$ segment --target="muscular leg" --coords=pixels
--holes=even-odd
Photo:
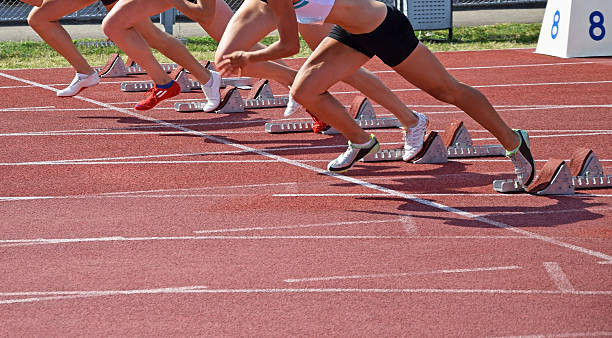
[[[144,20],[151,16],[167,10],[170,6],[167,2],[155,0],[119,0],[103,21],[103,31],[115,44],[144,68],[155,83],[160,84],[168,83],[172,80],[154,57],[148,45],[140,34],[136,31],[134,27]]]
[[[348,113],[342,104],[327,91],[329,87],[353,73],[369,60],[368,57],[343,44],[331,38],[325,38],[299,70],[291,90],[292,96],[310,111],[315,112],[318,117],[337,129],[353,143],[362,144],[370,140],[369,134],[362,130]]]
[[[265,4],[259,0],[246,0],[241,6],[231,19],[224,33],[218,46],[215,57],[215,62],[220,62],[223,56],[232,52],[242,50],[249,50],[268,34],[276,28],[274,18],[272,14],[267,8]],[[243,75],[254,77],[272,79],[286,86],[291,86],[296,73],[293,69],[286,67],[274,62],[259,62],[247,65],[243,70]]]
[[[206,83],[210,78],[210,73],[205,68],[187,49],[182,43],[171,35],[159,29],[148,18],[138,23],[134,26],[135,30],[143,37],[150,47],[159,51],[164,55],[187,69],[200,83]]]
[[[519,144],[519,139],[516,133],[512,131],[482,93],[474,88],[460,82],[450,75],[443,66],[423,44],[420,43],[411,55],[394,69],[398,73],[408,81],[439,100],[456,106],[465,112],[496,137],[507,150],[515,149]]]
[[[29,14],[28,19],[29,24],[43,40],[67,60],[78,73],[85,74],[91,74],[95,72],[77,49],[67,31],[59,24],[58,20],[68,14],[85,7],[95,2],[95,0],[44,0],[39,7],[34,7]]]
[[[381,82],[379,78],[365,68],[361,67],[354,73],[349,75],[342,80],[384,107],[397,117],[404,127],[410,128],[416,125],[418,120],[411,110],[387,87]],[[323,25],[299,25],[299,29],[300,33],[311,49],[314,50],[328,34],[332,26],[328,23]]]

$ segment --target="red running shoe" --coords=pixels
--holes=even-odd
[[[313,132],[316,133],[320,133],[330,128],[329,127],[325,122],[324,122],[316,117],[307,110],[306,111],[312,118],[314,122],[313,125]]]
[[[147,91],[145,99],[144,99],[134,106],[134,110],[148,110],[154,107],[160,102],[164,100],[178,95],[181,91],[179,84],[174,80],[172,84],[168,89],[159,88],[155,86],[148,91]]]

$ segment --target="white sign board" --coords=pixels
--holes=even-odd
[[[537,46],[536,53],[551,55],[565,58],[572,57],[607,56],[612,56],[612,0],[548,0]]]

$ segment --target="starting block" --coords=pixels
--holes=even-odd
[[[285,107],[288,101],[288,97],[274,97],[271,89],[268,80],[262,79],[250,88],[247,98],[243,100],[241,94],[237,91],[233,94],[235,97],[239,97],[241,103],[239,108],[238,104],[233,108],[234,112],[244,112],[245,109],[257,109],[266,108]],[[177,102],[175,105],[175,110],[181,112],[201,112],[205,102]],[[239,88],[241,87],[235,86],[233,86]]]
[[[244,103],[237,87],[233,86],[228,86],[223,90],[221,92],[221,101],[219,107],[210,113],[241,113],[245,111]],[[176,102],[175,105],[175,110],[183,112],[196,111],[201,111],[205,103],[184,103]],[[197,104],[200,110],[180,110],[184,109],[183,105],[193,105]]]
[[[349,109],[349,114],[354,117],[356,123],[363,129],[390,128],[397,128],[401,126],[401,123],[395,118],[377,118],[374,110],[371,104],[367,98],[363,96],[358,96],[354,98]],[[314,121],[310,120],[308,121],[271,122],[265,124],[265,131],[269,133],[283,133],[306,132],[312,132]],[[331,128],[323,132],[325,134],[336,134],[339,132],[335,129]]]
[[[506,150],[500,145],[483,145],[475,146],[469,133],[462,121],[452,121],[441,136],[436,132],[430,132],[424,142],[423,149],[409,162],[424,164],[433,164],[446,163],[449,158],[463,158],[484,157],[505,156]],[[381,150],[374,154],[364,157],[363,162],[401,161],[403,156],[403,148]]]
[[[170,77],[179,84],[181,88],[181,92],[190,92],[194,90],[201,90],[201,84],[197,81],[189,79],[187,72],[182,66],[176,66],[170,74]],[[154,87],[154,83],[151,81],[141,82],[135,81],[121,82],[121,90],[127,92],[144,92],[149,90]],[[221,87],[224,88],[228,86],[232,86],[244,89],[250,89],[252,84],[252,78],[246,77],[233,77],[229,78],[221,78]]]
[[[118,53],[113,53],[109,58],[106,64],[102,67],[94,68],[94,70],[98,72],[101,77],[105,78],[120,77],[124,77],[130,75],[146,74],[146,71],[136,64],[136,63],[129,59],[126,64]],[[168,73],[172,71],[172,70],[178,66],[175,64],[161,64],[162,68]]]
[[[536,179],[527,188],[515,180],[495,180],[493,183],[494,190],[501,193],[522,193],[524,192],[537,195],[569,195],[574,194],[575,190],[584,189],[612,188],[612,175],[605,175],[602,167],[598,159],[591,149],[582,148],[575,151],[572,156],[568,165],[564,160],[553,159],[548,161],[545,165]]]

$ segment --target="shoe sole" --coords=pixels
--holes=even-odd
[[[531,172],[530,177],[524,185],[525,186],[526,186],[530,185],[535,177],[536,168],[535,166],[535,162],[531,153],[528,133],[520,129],[518,134],[521,138],[521,147],[519,151],[526,159],[530,164],[532,168]],[[525,144],[529,157],[528,158],[523,154],[522,149],[522,148]]]
[[[84,90],[91,87],[95,86],[99,84],[99,81],[98,83],[88,86],[83,87],[79,89],[77,93],[70,95],[59,95],[58,93],[57,97],[72,97],[78,95]]]
[[[347,171],[352,168],[355,164],[365,157],[379,151],[380,147],[379,143],[377,141],[377,143],[374,147],[370,149],[370,151],[361,157],[357,159],[348,167],[341,169],[337,170],[333,170],[329,168],[328,169],[329,172],[336,173],[342,173]]]

